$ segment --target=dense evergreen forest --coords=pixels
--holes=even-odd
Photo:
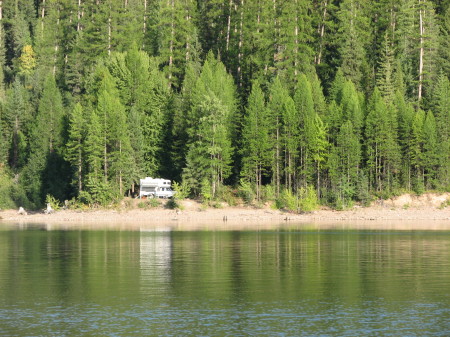
[[[0,207],[41,207],[46,199],[75,200],[88,204],[106,204],[135,192],[140,178],[147,176],[170,178],[175,181],[180,192],[210,200],[226,200],[239,193],[248,201],[316,199],[325,204],[340,207],[408,191],[450,190],[450,2],[444,0],[30,0],[0,0]]]

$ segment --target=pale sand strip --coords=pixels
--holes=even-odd
[[[146,210],[136,209],[118,211],[110,210],[84,211],[62,210],[52,214],[36,213],[25,215],[19,215],[16,210],[10,210],[0,211],[0,228],[5,228],[13,226],[27,226],[31,224],[39,224],[48,229],[108,229],[131,230],[249,230],[282,229],[286,230],[311,229],[362,229],[385,230],[450,230],[450,207],[439,209],[431,206],[409,209],[376,206],[367,208],[356,208],[344,211],[321,210],[310,213],[300,214],[288,213],[267,208],[259,209],[243,207],[227,207],[219,209],[209,208],[203,211],[192,200],[188,209],[181,211],[158,208]]]

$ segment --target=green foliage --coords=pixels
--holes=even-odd
[[[276,201],[277,208],[282,209],[284,209],[295,212],[298,212],[299,208],[299,206],[298,197],[289,189],[283,189],[283,190],[280,196]]]
[[[15,206],[14,199],[13,201],[12,195],[13,185],[13,181],[10,175],[2,164],[0,164],[0,209],[5,209],[14,208]]]
[[[251,185],[247,180],[241,179],[240,182],[238,189],[238,196],[243,200],[245,204],[250,205],[254,201],[255,197],[255,193]]]
[[[211,182],[207,180],[207,178],[202,179],[200,196],[202,198],[203,202],[207,203],[211,201],[212,200],[214,196],[212,192],[211,183]]]
[[[118,194],[111,185],[107,182],[101,181],[97,181],[91,178],[87,182],[85,191],[80,192],[79,197],[80,201],[90,206],[100,206],[105,207],[112,204],[117,202],[119,198]]]
[[[84,161],[83,144],[85,136],[85,121],[81,104],[77,103],[69,117],[68,134],[68,140],[66,146],[65,158],[71,165],[73,169],[74,175],[74,180],[73,184],[76,186],[79,191],[81,191],[83,186],[83,167]]]
[[[299,191],[299,196],[298,207],[300,211],[305,212],[309,212],[313,211],[317,209],[319,205],[316,191],[313,186],[312,187],[311,185],[306,188],[301,188]]]
[[[450,197],[448,198],[444,201],[443,201],[439,207],[439,209],[443,209],[450,206]]]
[[[183,173],[183,180],[186,179],[193,188],[198,190],[200,182],[203,196],[204,189],[203,185],[204,181],[209,181],[211,188],[211,196],[206,197],[209,199],[214,198],[218,188],[231,173],[231,165],[232,151],[228,119],[226,106],[222,105],[218,99],[213,97],[205,97],[205,100],[199,105],[198,110],[201,114],[199,124],[195,141],[190,146],[186,159],[186,166]]]
[[[287,189],[283,190],[280,196],[276,201],[277,208],[285,209],[290,211],[297,212],[310,212],[318,208],[318,201],[316,192],[314,186],[309,186],[306,188],[301,187],[298,191],[298,195],[294,194],[291,190]]]
[[[274,201],[276,198],[276,191],[273,185],[266,185],[264,187],[263,185],[262,192],[261,201]]]
[[[233,187],[221,185],[219,189],[217,195],[217,200],[226,202],[229,206],[235,206],[238,204],[237,195],[237,191],[236,191],[231,188]]]
[[[22,53],[19,59],[19,74],[23,75],[24,76],[29,76],[33,73],[32,72],[36,66],[36,59],[34,51],[31,45],[25,45],[22,49]]]
[[[138,208],[143,209],[156,208],[160,206],[161,204],[160,200],[159,200],[156,198],[153,198],[149,199],[141,201],[137,204]]]
[[[47,193],[45,201],[46,204],[50,204],[51,208],[56,211],[60,210],[61,206],[60,201],[55,198],[55,197]]]
[[[185,199],[189,197],[191,188],[190,187],[187,181],[183,181],[180,183],[179,183],[175,181],[172,185],[173,190],[176,192],[174,196],[174,198],[181,200]]]
[[[242,133],[242,144],[241,153],[243,157],[241,175],[247,180],[254,183],[255,187],[257,201],[261,201],[261,191],[263,175],[269,166],[273,155],[269,132],[270,128],[270,121],[268,111],[266,108],[264,95],[260,87],[259,82],[255,81],[253,85],[248,104],[244,118],[244,123]]]
[[[165,205],[165,208],[170,209],[182,209],[182,206],[176,201],[178,200],[176,200],[172,198],[173,199],[169,199]]]
[[[161,203],[158,199],[154,198],[147,200],[147,202],[151,208],[152,207],[155,208],[160,206],[161,204]]]

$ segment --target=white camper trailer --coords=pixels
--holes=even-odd
[[[159,178],[146,177],[145,179],[140,179],[140,189],[139,198],[146,197],[151,198],[155,197],[162,198],[172,198],[175,192],[171,188],[171,184],[170,180]]]

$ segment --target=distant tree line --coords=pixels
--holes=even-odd
[[[140,178],[161,176],[180,182],[190,194],[213,200],[239,188],[258,201],[311,193],[323,203],[343,208],[355,201],[368,202],[374,197],[387,197],[403,191],[450,190],[450,2],[437,0],[291,0],[12,0],[0,3],[0,207],[41,207],[48,195],[61,201],[74,198],[88,204],[104,204],[135,192]]]

